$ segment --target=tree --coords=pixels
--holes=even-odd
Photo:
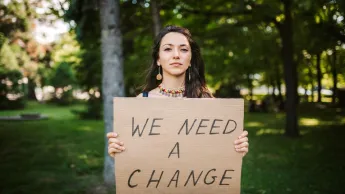
[[[291,137],[295,137],[299,135],[298,125],[297,106],[298,102],[297,85],[297,66],[293,58],[294,54],[293,47],[294,49],[293,40],[293,31],[292,27],[293,25],[292,10],[293,0],[284,0],[283,3],[284,10],[283,12],[285,19],[284,23],[278,25],[279,31],[281,35],[282,41],[282,52],[283,56],[284,72],[286,87],[286,106],[285,104],[286,113],[285,134]]]
[[[35,20],[40,19],[40,14],[36,13],[35,7],[39,7],[43,0],[25,0],[21,1],[8,1],[5,5],[5,1],[0,3],[0,30],[8,39],[10,44],[15,52],[22,74],[28,80],[27,85],[27,93],[25,93],[29,99],[36,100],[35,92],[35,88],[42,79],[42,75],[38,73],[39,68],[47,67],[50,62],[50,52],[51,50],[49,45],[43,45],[36,41],[33,32],[36,27]]]
[[[102,68],[103,72],[102,81],[102,91],[103,97],[104,111],[105,133],[113,131],[113,105],[113,97],[120,97],[124,96],[124,88],[123,67],[122,44],[122,35],[120,29],[120,5],[118,0],[105,0],[100,3],[100,12],[102,36],[101,46],[102,54],[102,60],[103,64]],[[104,178],[105,183],[110,186],[114,185],[115,181],[114,174],[114,163],[113,159],[109,156],[107,150],[108,146],[106,143],[105,146]]]
[[[19,65],[15,54],[8,43],[8,40],[0,35],[0,110],[6,109],[23,108],[25,104],[24,103],[23,91],[22,86],[22,74],[20,71]],[[14,100],[10,100],[7,95],[10,94],[18,97]]]
[[[87,110],[78,112],[80,117],[86,119],[97,119],[102,118],[102,96],[96,96],[95,94],[101,92],[102,71],[100,67],[102,67],[100,45],[100,39],[101,33],[100,26],[99,1],[94,1],[72,0],[69,9],[65,13],[64,18],[68,21],[74,21],[76,25],[74,29],[76,35],[76,39],[80,46],[80,53],[78,50],[78,56],[81,60],[74,65],[77,80],[82,90],[89,92],[90,99],[87,102]],[[89,90],[97,92],[90,93]]]
[[[218,0],[220,1],[215,1],[211,4],[203,7],[199,6],[193,6],[187,5],[183,6],[183,11],[186,13],[190,13],[202,15],[207,15],[210,17],[217,17],[226,16],[229,18],[235,18],[237,22],[232,26],[238,26],[242,27],[254,24],[266,23],[267,24],[274,23],[277,28],[278,29],[281,41],[281,50],[283,65],[286,90],[286,101],[285,105],[286,109],[286,120],[285,135],[292,137],[299,136],[297,113],[298,98],[297,93],[297,65],[294,59],[293,27],[293,9],[295,4],[293,0],[286,0],[271,2],[273,1],[246,1],[237,5],[233,2]],[[220,7],[219,4],[221,1],[224,6]]]
[[[66,62],[60,62],[54,70],[53,74],[50,81],[52,85],[55,89],[55,97],[54,101],[61,105],[67,105],[71,104],[73,100],[72,89],[76,82],[74,73],[70,63]]]
[[[160,11],[160,7],[159,3],[155,0],[151,0],[151,11],[153,23],[154,29],[154,35],[157,36],[162,27],[161,22]]]

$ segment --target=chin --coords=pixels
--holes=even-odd
[[[179,77],[180,76],[184,75],[186,71],[182,69],[176,69],[174,70],[168,71],[167,73],[173,76]]]

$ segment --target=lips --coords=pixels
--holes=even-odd
[[[181,66],[183,64],[179,63],[172,63],[169,65],[176,66]]]

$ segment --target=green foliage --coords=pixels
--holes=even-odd
[[[0,60],[5,61],[6,66],[2,67],[9,70],[14,69],[19,70],[28,81],[25,85],[25,90],[24,94],[26,98],[35,99],[35,92],[34,90],[37,85],[41,86],[40,81],[45,79],[38,73],[38,69],[44,67],[49,68],[50,60],[50,49],[49,45],[40,45],[35,39],[35,35],[34,31],[37,26],[37,20],[42,22],[44,18],[39,18],[39,14],[36,12],[36,8],[42,6],[42,0],[35,1],[27,0],[23,0],[21,1],[14,1],[0,2],[0,41],[2,45],[4,42],[2,38],[3,34],[6,38],[8,46],[12,51],[12,53],[7,52],[6,46],[4,49],[6,53],[4,55]]]
[[[13,33],[19,30],[20,31],[26,31],[28,28],[28,20],[27,15],[26,15],[29,10],[25,9],[25,3],[21,3],[16,1],[9,1],[7,5],[5,5],[1,0],[0,5],[0,32],[1,32],[7,37],[8,37]]]
[[[0,48],[0,68],[4,70],[3,71],[6,69],[7,70],[17,70],[19,69],[19,65],[18,61],[16,57],[16,55],[12,50],[9,44],[8,45],[8,41],[1,41],[4,42],[0,45],[2,45]]]
[[[70,63],[65,62],[61,62],[56,68],[52,76],[50,81],[51,85],[55,87],[55,97],[54,101],[59,104],[62,105],[68,105],[72,103],[73,101],[72,89],[74,84],[76,83],[75,75],[72,68]]]
[[[97,98],[93,95],[90,95],[90,99],[87,102],[86,109],[84,110],[73,110],[72,112],[77,115],[78,115],[79,118],[84,119],[88,119],[95,120],[93,119],[99,120],[103,118],[103,112],[100,110],[103,110],[103,104],[101,100],[102,99]]]
[[[8,70],[0,68],[0,109],[19,109],[24,108],[25,104],[25,99],[23,96],[23,85],[18,83],[20,82],[22,78],[22,73],[17,70]],[[8,95],[13,95],[12,99],[8,98]]]
[[[66,21],[73,21],[76,23],[75,32],[75,36],[80,46],[81,53],[79,53],[81,59],[80,64],[76,65],[78,81],[79,81],[80,85],[88,89],[95,87],[99,87],[101,82],[101,66],[102,66],[100,54],[100,29],[99,12],[97,8],[97,0],[90,4],[85,4],[84,5],[82,1],[74,0],[71,3],[71,5],[64,16]]]
[[[6,40],[7,40],[4,34],[0,32],[0,47],[1,49],[4,43],[5,45]]]
[[[70,63],[65,62],[61,62],[61,63],[57,65],[57,68],[56,66],[53,76],[52,74],[51,83],[53,87],[60,88],[67,87],[67,86],[75,84],[76,81],[74,73]]]
[[[99,10],[97,9],[97,5],[98,1],[93,1],[88,3],[78,0],[72,0],[69,8],[65,14],[63,18],[67,21],[74,21],[76,24],[75,31],[76,35],[76,39],[80,45],[80,51],[77,56],[80,57],[80,62],[74,64],[74,68],[76,72],[76,77],[79,85],[86,91],[96,88],[101,88],[101,78],[102,66],[100,46],[100,34],[101,32],[100,27]],[[90,98],[87,103],[88,103],[88,107],[86,111],[79,112],[81,118],[88,118],[92,117],[97,119],[101,117],[101,105],[102,103],[100,98]]]
[[[80,45],[78,41],[76,40],[76,36],[74,30],[72,30],[62,35],[58,41],[55,44],[53,48],[52,57],[53,62],[57,64],[63,62],[67,62],[71,64],[74,67],[79,65],[81,61],[81,56]]]
[[[233,1],[217,0],[213,1],[199,0],[184,1],[176,0],[163,0],[159,3],[161,8],[160,15],[163,26],[170,24],[180,25],[189,28],[194,38],[201,47],[206,66],[206,76],[209,88],[223,97],[229,97],[239,89],[265,85],[276,88],[285,88],[282,54],[282,27],[285,21],[283,13],[284,7],[282,1],[270,1],[266,0],[254,1]],[[292,1],[293,27],[292,31],[293,35],[294,60],[298,65],[299,86],[310,88],[317,83],[315,76],[315,66],[308,65],[314,61],[307,62],[308,58],[303,53],[323,52],[345,42],[343,34],[345,20],[339,20],[340,16],[345,17],[342,8],[344,4],[338,1],[309,1]],[[153,28],[150,2],[145,0],[136,1],[120,1],[121,30],[123,37],[125,91],[127,96],[136,96],[144,82],[145,73],[151,62],[151,51],[153,39]],[[76,38],[79,42],[81,51],[78,55],[82,60],[74,66],[77,80],[86,91],[92,88],[100,88],[101,84],[100,29],[97,1],[89,4],[81,0],[72,0],[71,5],[64,16],[67,21],[75,21]],[[331,87],[330,71],[325,73],[324,82],[327,88]],[[339,86],[344,85],[343,77],[344,69],[338,67]],[[327,69],[327,63],[323,62],[322,69]],[[339,61],[339,67],[344,62]],[[313,76],[308,76],[310,71]]]
[[[25,104],[25,100],[23,96],[23,85],[18,83],[22,80],[22,74],[19,69],[18,62],[16,58],[14,53],[6,40],[2,40],[2,43],[0,49],[0,109],[13,109],[24,108]],[[8,95],[16,96],[12,99],[8,99]]]

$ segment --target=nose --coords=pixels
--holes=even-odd
[[[174,49],[173,56],[174,59],[179,59],[179,56],[180,54],[178,49]]]

